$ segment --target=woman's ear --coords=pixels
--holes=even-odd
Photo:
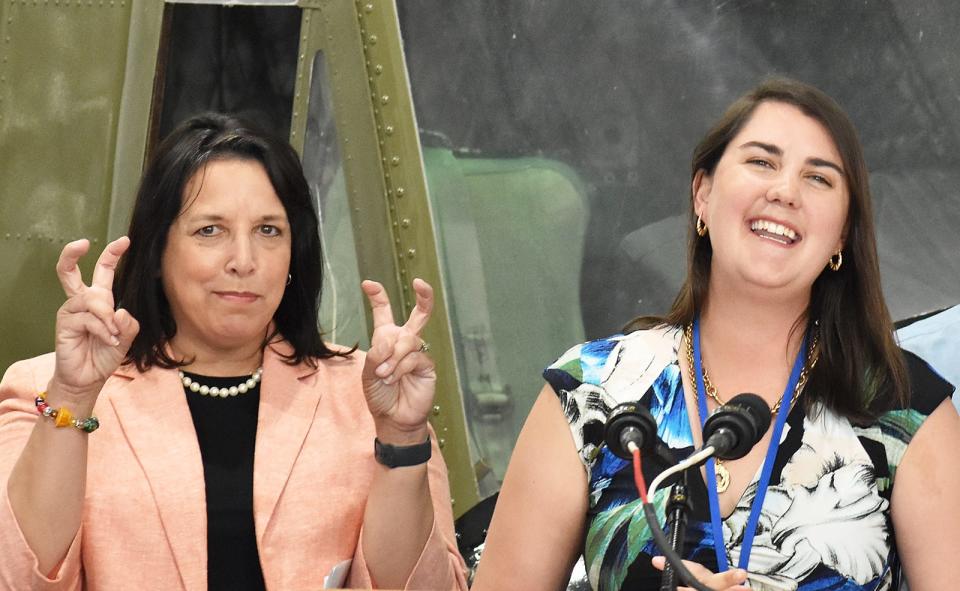
[[[699,169],[694,176],[691,187],[693,198],[694,215],[703,216],[706,210],[712,186],[712,176],[708,174],[705,169]]]

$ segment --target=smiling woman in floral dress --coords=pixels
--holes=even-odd
[[[475,589],[562,587],[578,554],[583,554],[593,589],[658,589],[663,561],[649,531],[633,484],[632,467],[602,446],[603,426],[612,407],[638,399],[659,421],[658,433],[677,461],[701,444],[701,423],[709,412],[742,391],[760,394],[775,415],[772,427],[745,458],[709,464],[690,480],[693,508],[682,553],[700,582],[716,589],[896,590],[904,573],[913,591],[951,589],[960,578],[960,458],[960,420],[948,399],[952,388],[919,359],[897,348],[881,290],[866,167],[857,135],[849,119],[830,97],[805,84],[780,79],[766,82],[733,104],[695,150],[692,172],[688,279],[666,317],[636,319],[623,334],[575,346],[544,372],[547,382],[521,433],[499,499]],[[666,466],[649,457],[642,468],[648,481]],[[664,487],[653,501],[662,519],[668,489]]]

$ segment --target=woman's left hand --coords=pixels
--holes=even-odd
[[[425,344],[420,335],[431,314],[433,306],[433,289],[428,283],[416,278],[412,285],[416,295],[416,304],[406,322],[401,327],[395,323],[389,299],[382,285],[368,279],[360,284],[370,303],[374,327],[370,349],[367,353],[362,374],[362,383],[368,407],[375,423],[378,437],[382,442],[400,445],[410,445],[423,442],[427,435],[427,420],[434,398],[436,377],[433,361],[425,352]]]
[[[747,584],[747,573],[742,568],[731,569],[721,573],[715,573],[695,562],[683,560],[683,563],[698,582],[712,589],[727,591],[749,591]],[[665,569],[666,559],[662,556],[654,556],[651,561],[653,566],[661,571]],[[693,591],[692,587],[680,586],[677,591]]]

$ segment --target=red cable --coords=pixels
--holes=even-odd
[[[646,484],[642,474],[641,465],[641,451],[635,448],[632,452],[635,484],[638,490],[641,500],[644,504],[648,504],[647,495]]]

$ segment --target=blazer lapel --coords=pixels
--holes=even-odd
[[[207,560],[207,525],[203,466],[192,418],[176,371],[156,368],[140,374],[124,366],[119,373],[134,380],[110,399],[126,437],[143,468],[150,485],[163,527],[185,589],[189,591],[205,591],[207,586],[206,576]]]
[[[291,350],[287,343],[279,343],[267,347],[264,353],[263,371],[254,463],[254,506],[255,526],[258,543],[262,544],[268,525],[312,424],[321,396],[320,389],[311,385],[323,370],[322,361],[316,369],[304,364],[293,366],[286,364],[280,356]]]

